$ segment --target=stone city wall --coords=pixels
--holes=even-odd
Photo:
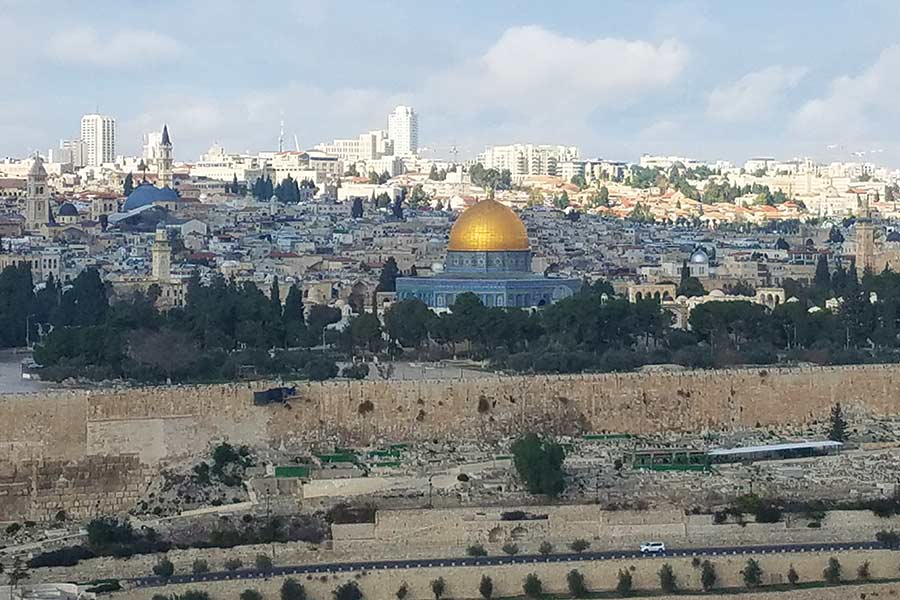
[[[900,416],[900,402],[895,391],[900,383],[900,365],[878,365],[834,368],[756,369],[564,376],[521,376],[450,380],[296,382],[297,396],[284,405],[253,406],[253,393],[285,382],[258,382],[217,385],[121,388],[102,390],[66,390],[0,396],[0,476],[0,496],[20,495],[0,519],[13,519],[18,515],[45,518],[44,497],[57,495],[56,485],[41,474],[55,461],[64,461],[91,477],[97,457],[129,457],[150,468],[202,455],[214,441],[303,449],[307,443],[329,441],[354,445],[439,438],[492,438],[528,430],[567,433],[593,432],[646,433],[673,431],[731,430],[755,425],[802,424],[825,420],[833,403],[842,402],[852,416]],[[122,486],[112,493],[105,488],[94,491],[97,498],[80,500],[108,505],[108,493],[119,494],[140,482],[133,465],[110,464]]]

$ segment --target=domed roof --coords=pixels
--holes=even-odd
[[[513,210],[492,199],[485,199],[463,212],[451,229],[448,250],[453,251],[520,251],[529,249],[529,241],[525,226]]]
[[[129,211],[159,201],[173,201],[179,198],[176,191],[168,187],[158,188],[149,183],[145,182],[136,187],[128,197],[123,207],[123,211]]]
[[[78,212],[76,207],[72,203],[66,202],[60,206],[56,216],[63,217],[73,217],[78,216]]]

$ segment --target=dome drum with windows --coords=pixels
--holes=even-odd
[[[514,211],[493,199],[485,199],[463,212],[451,229],[446,259],[442,271],[435,270],[434,275],[429,277],[402,277],[397,280],[397,299],[417,298],[436,309],[448,309],[462,293],[474,293],[486,306],[509,307],[528,307],[541,306],[571,295],[580,287],[580,280],[545,277],[532,273],[532,255],[526,228]]]

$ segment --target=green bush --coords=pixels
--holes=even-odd
[[[203,574],[209,572],[209,568],[207,560],[197,558],[193,561],[192,566],[192,573],[197,574]]]
[[[841,583],[841,574],[842,568],[840,563],[836,557],[830,557],[827,567],[823,571],[823,579],[829,584],[836,585]]]
[[[671,566],[667,563],[663,564],[658,573],[661,589],[667,593],[672,593],[676,591],[677,587],[677,579]]]
[[[171,577],[174,573],[174,565],[168,558],[162,557],[152,569],[154,574],[160,577],[167,578]]]
[[[468,556],[473,557],[478,557],[485,556],[488,554],[483,545],[479,544],[471,545],[468,547],[466,552]]]
[[[543,593],[542,583],[538,576],[534,573],[527,575],[523,583],[523,590],[527,598],[540,598]]]
[[[590,548],[591,544],[587,541],[583,539],[575,539],[570,545],[571,550],[577,553],[581,553],[585,551]]]
[[[577,570],[572,570],[567,575],[567,583],[568,589],[571,595],[576,598],[582,598],[588,595],[588,591],[584,576]]]
[[[519,551],[519,547],[514,543],[506,543],[502,548],[503,552],[509,555],[516,555]]]
[[[616,591],[620,597],[625,597],[631,594],[633,585],[632,576],[629,571],[623,569],[618,572]]]
[[[242,568],[243,564],[242,560],[238,558],[230,558],[225,561],[224,564],[225,569],[231,571],[235,571]]]

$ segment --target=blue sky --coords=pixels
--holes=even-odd
[[[493,1],[269,0],[93,1],[0,0],[0,51],[7,76],[0,102],[0,156],[20,156],[76,135],[80,114],[99,109],[119,119],[119,152],[137,153],[142,133],[169,123],[178,160],[194,160],[214,141],[233,151],[275,149],[282,112],[288,139],[298,136],[302,147],[384,126],[387,112],[397,103],[413,104],[420,114],[420,142],[439,151],[454,143],[471,156],[485,145],[521,142],[576,144],[584,155],[635,160],[643,151],[739,161],[754,155],[811,156],[824,160],[851,160],[853,152],[866,151],[865,160],[900,166],[900,2],[876,0],[713,2]]]

